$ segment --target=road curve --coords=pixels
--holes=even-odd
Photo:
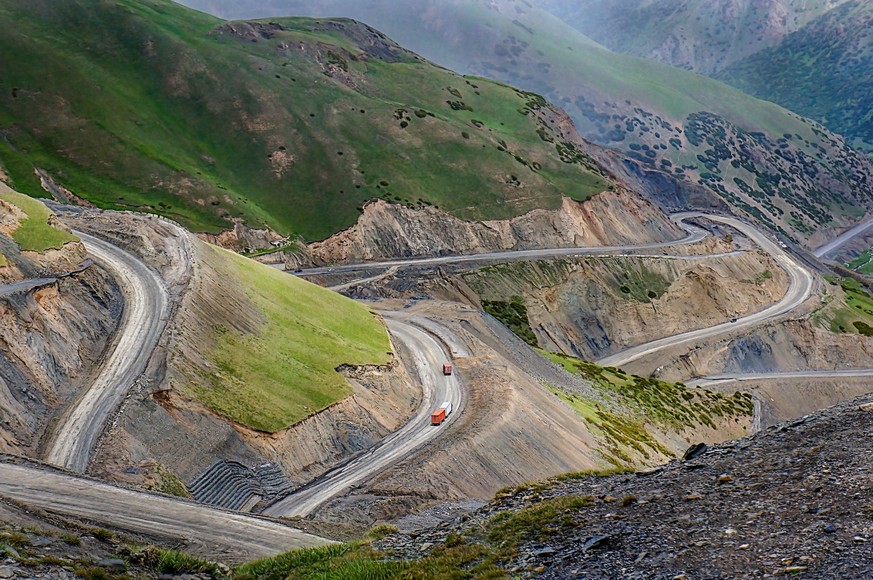
[[[123,293],[125,304],[120,326],[94,381],[59,421],[44,457],[46,462],[80,472],[86,471],[94,447],[111,413],[117,408],[132,385],[143,372],[164,328],[169,313],[170,303],[166,288],[158,276],[135,256],[105,241],[81,232],[75,232],[81,239],[91,256],[107,268]]]
[[[821,246],[813,251],[813,255],[819,258],[823,258],[835,251],[850,241],[854,238],[867,232],[873,227],[873,218],[872,218],[848,230],[833,240]]]
[[[343,463],[294,493],[273,504],[262,512],[266,515],[280,517],[307,516],[328,500],[384,470],[440,435],[461,413],[465,398],[457,375],[445,376],[441,373],[442,364],[450,359],[444,347],[430,334],[390,313],[384,313],[393,338],[404,345],[411,356],[424,392],[423,401],[416,415],[401,428],[383,439],[379,444]],[[430,425],[430,414],[444,401],[451,401],[454,411],[440,427]]]
[[[725,323],[660,339],[634,347],[598,360],[597,365],[619,367],[638,359],[667,348],[712,337],[757,325],[786,313],[803,303],[812,295],[814,287],[814,276],[771,239],[752,226],[736,218],[710,215],[701,216],[730,226],[740,231],[773,257],[789,276],[789,287],[784,297],[777,303],[756,313],[743,317],[732,323]]]
[[[426,266],[487,261],[514,261],[567,256],[606,255],[612,253],[643,251],[696,243],[706,238],[710,234],[701,228],[685,223],[685,219],[704,214],[692,213],[681,213],[669,217],[688,233],[681,240],[657,242],[631,246],[594,246],[525,250],[514,250],[474,254],[453,255],[434,257],[425,257],[338,265],[304,269],[294,273],[301,276],[320,275],[331,273],[352,272],[367,269],[390,268],[398,268],[414,266]]]
[[[15,464],[0,461],[0,496],[55,514],[82,519],[95,524],[130,533],[176,540],[193,544],[198,554],[219,558],[231,556],[239,561],[274,555],[297,548],[325,545],[330,541],[270,520],[218,509],[186,500],[119,487],[40,466]]]

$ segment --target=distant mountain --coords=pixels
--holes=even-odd
[[[761,51],[738,62],[718,74],[719,78],[754,95],[780,104],[803,115],[817,120],[869,152],[873,152],[873,3],[866,0],[854,0],[845,3],[787,37],[777,46]]]
[[[852,223],[873,206],[873,164],[826,129],[772,104],[751,97],[720,82],[653,61],[612,52],[550,14],[522,0],[408,0],[401,9],[390,0],[327,0],[323,1],[279,0],[264,2],[225,0],[184,0],[193,6],[229,17],[264,16],[268,14],[341,15],[357,18],[385,31],[410,49],[452,69],[496,79],[542,94],[568,111],[584,136],[597,143],[619,149],[649,166],[703,185],[771,227],[800,239],[813,240],[826,236],[828,230]]]
[[[104,207],[147,210],[173,216],[193,229],[212,232],[231,228],[238,219],[311,240],[323,238],[354,224],[364,203],[376,198],[413,206],[434,205],[464,219],[504,219],[538,208],[560,208],[562,194],[581,201],[611,186],[591,160],[564,137],[567,117],[536,95],[483,79],[467,79],[423,60],[371,28],[349,20],[280,19],[268,22],[228,23],[165,0],[1,0],[0,13],[0,172],[8,175],[20,192],[45,195],[35,169],[79,196]]]
[[[790,34],[801,29],[811,21],[848,0],[535,0],[534,4],[550,12],[583,33],[614,51],[641,56],[683,68],[710,75],[762,50],[777,46]]]
[[[873,44],[873,3],[866,0],[606,0],[538,0],[537,4],[614,51],[645,57],[720,79],[746,92],[818,121],[863,150],[873,152]]]

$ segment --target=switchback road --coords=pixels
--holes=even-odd
[[[708,215],[708,219],[731,226],[741,232],[774,258],[789,276],[789,287],[784,297],[777,303],[756,313],[740,318],[734,322],[729,322],[660,339],[634,347],[598,360],[597,365],[619,367],[646,356],[668,348],[725,334],[752,327],[787,313],[803,303],[812,295],[815,283],[813,275],[786,252],[774,241],[754,227],[736,218]]]
[[[107,268],[121,290],[125,299],[124,310],[117,334],[111,345],[94,381],[58,422],[45,456],[47,462],[83,473],[87,468],[91,453],[111,413],[117,408],[132,385],[143,372],[164,328],[169,311],[169,299],[167,291],[159,277],[140,260],[127,252],[105,241],[81,232],[75,232],[81,239],[91,256]]]
[[[289,517],[308,515],[325,502],[387,468],[435,438],[447,429],[462,411],[465,399],[461,384],[456,373],[446,377],[441,371],[443,363],[451,360],[443,345],[429,333],[403,319],[397,314],[385,313],[386,320],[394,340],[401,343],[413,358],[415,369],[424,392],[423,400],[416,415],[400,429],[389,435],[377,445],[343,463],[306,486],[270,506],[264,511],[264,515]],[[441,426],[431,426],[430,415],[443,401],[452,401],[453,411]]]

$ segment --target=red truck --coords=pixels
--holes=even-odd
[[[444,363],[442,368],[443,372],[443,374],[447,376],[452,374],[453,369],[452,364],[451,364],[447,362],[445,363]]]
[[[452,404],[450,401],[446,401],[435,411],[433,413],[431,419],[431,423],[433,426],[437,426],[441,425],[452,411]]]

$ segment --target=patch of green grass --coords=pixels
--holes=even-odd
[[[593,496],[581,496],[569,495],[539,502],[526,506],[517,511],[504,511],[495,516],[489,521],[487,538],[494,544],[500,546],[501,552],[510,554],[524,541],[545,541],[553,534],[563,532],[577,526],[577,516],[579,511],[592,505],[594,501]]]
[[[246,334],[226,329],[216,329],[218,345],[210,355],[220,373],[203,378],[203,383],[183,386],[198,401],[235,421],[261,431],[274,432],[284,429],[350,395],[352,391],[345,378],[335,369],[342,365],[381,365],[391,361],[391,347],[385,327],[365,306],[303,280],[218,248],[209,247],[225,274],[238,281],[252,302],[263,314],[263,323],[256,333]]]
[[[546,479],[527,482],[514,487],[505,487],[497,491],[494,498],[499,500],[530,494],[535,498],[539,496],[542,492],[552,489],[562,483],[570,481],[575,481],[592,477],[602,477],[629,472],[630,468],[616,466],[608,469],[580,471],[565,473]]]
[[[0,198],[16,206],[24,212],[27,216],[12,233],[12,237],[23,251],[33,251],[41,253],[49,249],[60,249],[68,242],[79,241],[77,237],[68,232],[53,226],[49,223],[49,218],[53,215],[50,211],[41,201],[15,191],[0,182]],[[4,256],[0,265],[5,265],[6,261]]]
[[[79,536],[73,533],[66,532],[68,533],[62,533],[59,537],[63,542],[69,545],[73,546],[77,546],[81,545],[81,540]]]
[[[483,300],[482,304],[484,311],[493,316],[515,333],[519,337],[533,347],[538,347],[537,339],[530,325],[523,297],[519,296],[513,296],[509,302],[503,301],[493,301]]]
[[[855,332],[867,337],[868,328],[873,327],[873,297],[860,282],[852,278],[839,278],[826,276],[825,279],[833,285],[838,285],[843,293],[843,300],[834,301],[817,315],[832,332],[839,333],[848,333]]]
[[[866,275],[873,275],[873,254],[869,248],[863,252],[859,257],[847,264],[847,267],[850,269]]]
[[[172,471],[160,465],[157,470],[158,482],[150,488],[154,491],[178,497],[188,498],[192,498],[192,496],[180,479]]]
[[[178,551],[162,549],[159,548],[155,550],[154,559],[154,568],[158,573],[179,575],[182,574],[199,574],[218,575],[218,568],[216,564]]]
[[[115,539],[115,533],[109,530],[102,528],[92,528],[87,532],[97,539],[106,542],[111,541]]]
[[[627,412],[621,415],[602,404],[552,386],[547,387],[575,411],[604,441],[612,455],[605,457],[619,468],[634,464],[628,451],[632,450],[647,459],[653,451],[669,457],[673,454],[649,434],[645,424],[654,423],[671,430],[679,431],[699,425],[716,428],[715,419],[752,415],[753,403],[750,394],[738,392],[730,396],[704,389],[691,389],[682,384],[631,375],[619,369],[601,366],[566,355],[540,350],[541,354],[569,371],[590,380],[596,389]]]
[[[496,563],[495,550],[481,543],[469,543],[466,538],[451,534],[445,542],[435,547],[428,555],[416,560],[402,561],[393,560],[372,548],[368,543],[338,544],[322,547],[298,550],[245,564],[234,571],[234,578],[241,580],[316,580],[421,580],[500,579],[509,577]]]
[[[0,533],[0,543],[11,546],[15,548],[22,548],[31,545],[31,540],[27,535],[20,532],[4,532]]]
[[[618,291],[622,297],[629,296],[638,301],[648,303],[661,296],[669,289],[671,282],[661,275],[649,269],[640,261],[635,268],[629,268],[624,271],[620,277],[621,282]]]
[[[112,578],[107,571],[100,567],[92,566],[93,567],[81,568],[77,568],[75,571],[76,576],[80,577],[84,580],[111,580]]]

